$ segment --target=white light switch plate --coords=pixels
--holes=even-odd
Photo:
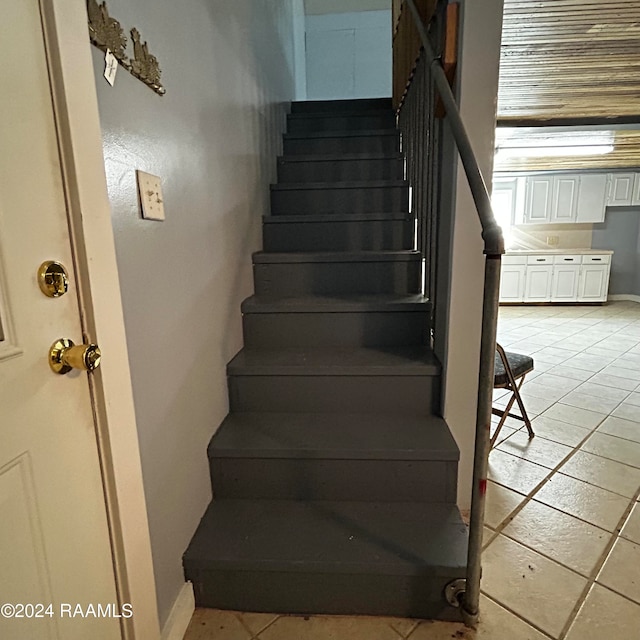
[[[161,180],[159,177],[139,170],[136,170],[139,195],[143,218],[153,220],[165,220],[165,216]]]

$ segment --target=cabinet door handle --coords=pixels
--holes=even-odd
[[[600,261],[603,259],[599,258],[592,258],[592,260],[591,258],[592,262]]]
[[[543,258],[539,258],[535,260],[539,262],[543,262],[546,260]]]
[[[572,262],[575,260],[572,258],[565,258],[562,260]]]

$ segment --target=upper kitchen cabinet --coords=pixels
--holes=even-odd
[[[557,223],[574,222],[576,217],[580,176],[576,175],[563,175],[554,177],[553,188],[553,194],[551,212],[551,223]]]
[[[551,211],[553,195],[553,177],[549,176],[535,176],[526,178],[524,221],[525,224],[542,224],[549,223],[551,218]]]
[[[505,229],[512,225],[521,223],[522,213],[524,205],[524,188],[525,178],[513,176],[494,176],[491,200],[494,214],[499,225]]]
[[[597,223],[604,222],[605,216],[605,209],[607,201],[608,176],[605,174],[583,174],[580,177],[576,214],[576,223]]]
[[[636,177],[636,173],[612,173],[608,175],[609,183],[609,187],[607,203],[608,206],[631,206],[634,194],[634,184]]]
[[[524,224],[542,224],[575,222],[577,209],[580,180],[580,175],[568,175],[540,176],[530,176],[526,178],[526,185],[524,215]]]

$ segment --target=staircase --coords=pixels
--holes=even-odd
[[[184,556],[185,576],[193,583],[197,606],[263,612],[362,614],[457,619],[459,610],[448,605],[443,590],[451,580],[465,576],[467,533],[456,506],[458,449],[444,420],[438,416],[441,367],[430,347],[430,302],[421,295],[421,255],[413,249],[414,227],[400,146],[390,99],[293,103],[284,140],[284,155],[278,161],[278,184],[272,186],[271,215],[264,218],[264,251],[254,254],[255,294],[242,304],[245,346],[228,365],[230,412],[211,441],[208,451],[214,496]]]

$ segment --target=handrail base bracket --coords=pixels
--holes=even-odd
[[[460,608],[462,605],[462,599],[466,589],[466,579],[460,578],[452,581],[447,584],[444,589],[444,595],[447,602],[451,607]]]

